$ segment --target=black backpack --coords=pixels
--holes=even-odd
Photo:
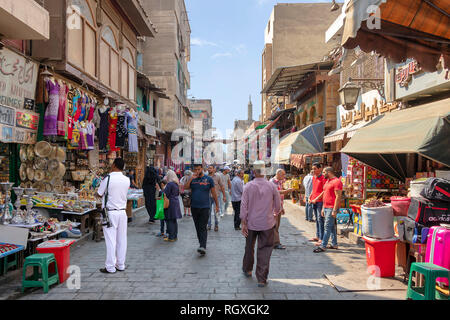
[[[445,179],[437,178],[428,178],[425,186],[421,192],[420,195],[430,200],[436,200],[441,201],[450,202],[450,181]]]

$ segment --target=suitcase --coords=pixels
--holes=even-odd
[[[429,178],[426,182],[424,187],[420,194],[422,196],[430,200],[434,200],[441,201],[450,202],[450,181],[446,179],[436,178]]]
[[[422,225],[427,227],[438,226],[443,223],[450,224],[450,203],[441,201],[431,201],[424,198],[411,198],[411,204],[408,211],[408,217],[412,218],[418,223]]]
[[[445,268],[450,269],[450,228],[442,227],[438,226],[434,226],[429,230],[428,237],[426,253],[426,258],[425,262],[431,263]],[[449,284],[449,280],[445,278],[438,278],[437,281],[446,285],[447,287]]]

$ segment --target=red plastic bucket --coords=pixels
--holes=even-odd
[[[67,269],[70,265],[70,247],[76,240],[51,240],[43,243],[39,245],[36,249],[38,253],[53,253],[55,257],[57,264],[58,271],[60,283],[65,282],[69,276]],[[49,272],[54,272],[54,270],[50,270],[54,267],[51,264]]]
[[[375,239],[364,236],[363,238],[365,241],[367,264],[369,273],[377,277],[395,277],[395,257],[397,238],[383,239],[384,240]]]
[[[408,210],[411,202],[411,198],[394,196],[390,198],[391,202],[391,205],[393,209],[394,216],[408,216]]]

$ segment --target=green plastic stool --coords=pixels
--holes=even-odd
[[[412,263],[410,271],[407,293],[407,299],[418,300],[435,300],[436,296],[436,279],[441,277],[448,278],[450,272],[448,269],[429,263]],[[425,287],[412,287],[412,279],[413,271],[424,275],[425,281]]]
[[[13,253],[13,254],[6,256],[1,259],[3,260],[1,263],[2,267],[1,268],[0,275],[2,275],[6,274],[9,269],[13,267],[17,267],[17,253]],[[12,257],[12,259],[9,258]]]
[[[44,254],[36,254],[29,256],[25,259],[23,270],[22,293],[24,292],[25,288],[34,287],[43,287],[44,293],[48,293],[50,286],[54,284],[59,284],[59,278],[56,260],[53,253],[48,253]],[[28,266],[33,266],[33,274],[30,278],[26,278],[26,270]],[[49,265],[53,263],[55,264],[55,274],[49,274]],[[39,266],[40,268],[42,273],[39,273]]]

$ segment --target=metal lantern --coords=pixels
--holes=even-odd
[[[351,82],[347,82],[338,92],[339,92],[341,103],[347,111],[348,110],[352,110],[356,104],[358,100],[361,91],[361,87],[356,85],[355,84]]]

